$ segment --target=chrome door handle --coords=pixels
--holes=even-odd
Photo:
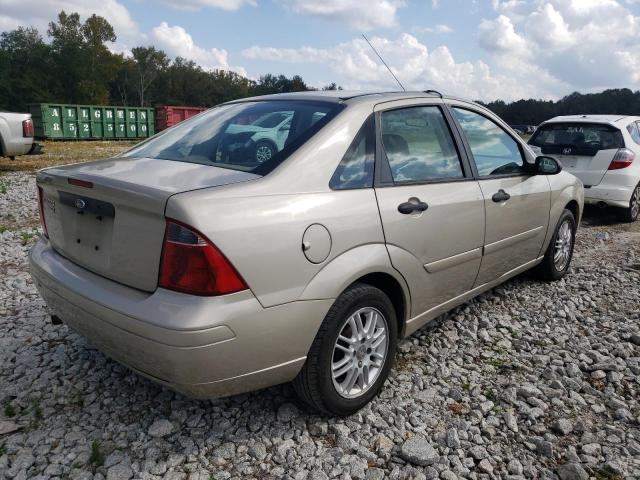
[[[398,207],[398,211],[403,214],[410,214],[416,212],[422,212],[428,210],[428,204],[419,200],[419,199],[415,197],[411,197],[407,202],[401,203]]]
[[[508,200],[510,199],[510,195],[502,189],[499,190],[499,191],[492,196],[492,200],[497,203],[503,202]]]

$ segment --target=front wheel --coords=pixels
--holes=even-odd
[[[397,342],[397,321],[393,306],[386,294],[377,288],[366,284],[354,284],[337,299],[327,314],[310,349],[306,362],[293,385],[300,398],[317,410],[334,415],[345,416],[354,413],[365,405],[379,392],[387,377],[392,366]]]
[[[548,247],[543,260],[536,268],[535,272],[540,279],[547,280],[558,280],[565,276],[569,268],[572,258],[574,246],[576,227],[576,221],[573,213],[569,210],[565,209],[561,215],[550,243]]]
[[[630,223],[636,221],[638,217],[640,210],[640,182],[635,188],[629,203],[629,207],[619,209],[619,217],[622,221]]]

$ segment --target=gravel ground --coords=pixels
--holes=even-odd
[[[401,344],[396,366],[380,397],[355,416],[345,419],[321,417],[302,406],[287,385],[229,398],[196,402],[159,387],[105,357],[65,326],[53,326],[27,272],[26,254],[37,234],[34,177],[20,172],[0,176],[4,189],[0,196],[0,319],[0,478],[130,479],[289,478],[300,479],[409,479],[605,479],[640,478],[640,224],[621,226],[599,211],[589,213],[579,232],[572,271],[566,279],[549,285],[521,276],[464,305],[426,327]]]

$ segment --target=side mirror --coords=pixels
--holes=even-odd
[[[562,168],[561,164],[555,159],[551,157],[547,156],[538,156],[535,161],[535,173],[539,175],[555,175],[561,172]]]

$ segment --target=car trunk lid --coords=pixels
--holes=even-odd
[[[152,291],[157,287],[159,265],[165,230],[165,208],[168,198],[177,193],[257,179],[259,175],[207,165],[146,158],[116,158],[91,163],[51,168],[38,173],[37,182],[42,191],[43,212],[50,241],[56,251],[70,260],[93,272],[118,282],[141,290]]]
[[[544,154],[558,160],[562,166],[564,170],[574,175],[580,179],[584,185],[590,186],[594,186],[599,184],[604,176],[612,160],[618,149],[612,149],[610,150],[600,150],[594,156],[561,154]]]

